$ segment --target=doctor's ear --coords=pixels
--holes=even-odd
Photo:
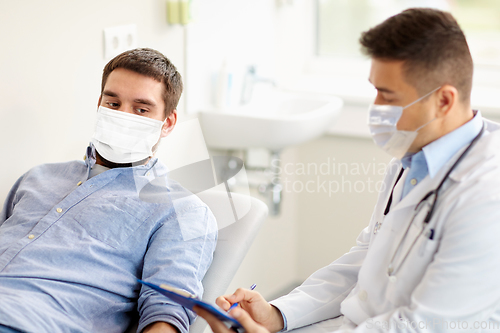
[[[178,110],[174,109],[167,118],[164,124],[163,125],[161,133],[161,138],[163,138],[169,135],[174,128],[176,124],[177,120],[177,111]]]
[[[450,85],[446,84],[441,87],[437,92],[437,112],[436,117],[442,117],[447,115],[453,108],[458,102],[459,97],[458,92],[456,88]]]

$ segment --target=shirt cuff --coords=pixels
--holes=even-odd
[[[282,317],[284,326],[282,330],[278,331],[279,332],[283,332],[287,331],[287,320],[285,315],[284,314],[278,307],[271,303],[271,305],[279,311]]]
[[[172,316],[166,315],[160,315],[158,316],[154,316],[150,318],[149,318],[143,322],[140,322],[139,325],[137,332],[142,332],[147,326],[156,322],[165,322],[171,325],[176,328],[179,332],[184,333],[188,333],[188,332],[184,327],[180,321],[176,318]]]

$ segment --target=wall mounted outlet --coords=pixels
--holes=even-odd
[[[105,28],[103,32],[104,42],[104,59],[109,60],[119,54],[123,52],[137,47],[137,27],[135,23],[130,25],[116,26],[115,27]]]

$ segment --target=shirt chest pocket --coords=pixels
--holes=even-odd
[[[114,248],[118,247],[132,235],[147,218],[151,215],[153,207],[143,202],[126,197],[108,196],[109,197],[92,198],[88,198],[80,203],[75,209],[74,218],[85,230],[90,236]]]

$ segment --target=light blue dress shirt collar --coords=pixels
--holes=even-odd
[[[88,169],[88,175],[90,175],[90,172],[96,163],[96,151],[95,147],[91,141],[87,148],[86,153],[84,159],[86,165]],[[133,172],[141,175],[145,175],[148,171],[152,170],[157,163],[158,158],[152,156],[147,163],[143,165],[138,165],[131,167],[135,171]],[[169,171],[163,164],[162,169],[162,172],[165,168],[165,173]],[[116,168],[119,169],[124,169],[122,168]],[[154,175],[157,176],[159,175]],[[92,177],[87,177],[90,178]]]
[[[480,111],[474,111],[474,118],[457,129],[423,147],[423,151],[427,162],[427,166],[430,178],[433,178],[442,167],[448,161],[463,147],[471,142],[479,133],[483,125],[482,117]]]
[[[406,178],[401,197],[405,197],[411,190],[415,186],[428,175],[433,178],[444,165],[462,148],[473,140],[479,133],[483,125],[482,117],[480,111],[474,110],[474,117],[468,122],[451,132],[423,147],[422,150],[414,154],[406,154],[401,161],[404,169],[410,168],[409,173]]]
[[[453,131],[427,145],[422,148],[428,170],[429,175],[432,179],[444,164],[465,145],[471,142],[480,131],[483,124],[482,117],[480,111],[474,109],[474,117],[470,121]],[[413,154],[406,154],[401,160],[404,169],[410,167],[414,156],[421,152]]]

